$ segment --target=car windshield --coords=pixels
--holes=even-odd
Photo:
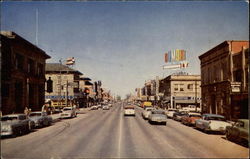
[[[134,107],[128,106],[123,109],[134,109]]]
[[[164,114],[165,116],[165,112],[163,111],[152,111],[152,114]]]
[[[31,113],[29,116],[31,117],[36,116],[41,116],[41,113]]]
[[[63,111],[73,110],[71,108],[64,108]]]
[[[208,120],[215,120],[222,121],[226,121],[226,119],[222,117],[212,116],[213,117],[208,117]]]
[[[198,115],[194,114],[189,116],[192,117],[201,117],[201,115],[196,114]]]
[[[13,120],[17,120],[19,118],[17,117],[11,117],[7,116],[5,117],[1,117],[1,121],[8,121],[11,120],[9,121]]]

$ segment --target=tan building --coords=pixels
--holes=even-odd
[[[1,31],[1,110],[3,114],[16,113],[23,113],[25,108],[26,107],[32,109],[32,111],[41,110],[42,105],[44,104],[45,84],[45,63],[46,59],[51,58],[44,51],[39,48],[15,33],[10,31]]]
[[[197,105],[197,107],[199,107],[201,102],[201,92],[200,83],[201,85],[200,79],[200,75],[181,75],[175,74],[177,75],[171,75],[161,80],[160,81],[160,86],[159,90],[163,95],[163,104],[169,108],[180,108],[185,107],[189,105]]]
[[[248,65],[249,47],[249,41],[225,41],[220,44],[212,49],[201,55],[199,58],[201,62],[201,81],[202,94],[203,112],[219,114],[225,115],[229,119],[244,118],[248,118],[248,77],[249,69]]]
[[[81,91],[80,93],[79,87],[80,75],[84,75],[82,73],[65,65],[63,65],[59,63],[47,63],[46,66],[46,77],[47,81],[50,78],[53,82],[53,92],[49,93],[46,92],[45,97],[48,101],[49,98],[52,102],[52,106],[63,106],[70,105],[74,104],[75,100],[81,96]]]

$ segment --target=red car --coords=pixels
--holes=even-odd
[[[190,112],[182,116],[181,121],[181,123],[185,125],[194,126],[195,124],[195,120],[200,119],[201,118],[201,114],[200,113],[196,113]]]

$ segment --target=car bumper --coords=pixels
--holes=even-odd
[[[70,114],[62,114],[61,113],[60,118],[68,118],[73,116]]]
[[[150,121],[154,122],[159,123],[166,123],[167,121],[163,119],[153,119]]]
[[[11,131],[2,131],[1,134],[1,136],[9,136],[13,134],[13,132]]]

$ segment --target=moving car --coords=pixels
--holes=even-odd
[[[173,114],[178,111],[175,109],[168,109],[166,112],[167,117],[169,118],[173,118]]]
[[[109,108],[110,110],[109,105],[103,105],[102,109],[105,110],[109,110]]]
[[[203,114],[201,118],[202,119],[197,119],[195,122],[195,127],[204,131],[205,132],[209,132],[213,131],[220,132],[224,134],[225,134],[226,128],[227,126],[231,126],[231,124],[227,122],[226,121],[225,117],[221,115],[213,114]]]
[[[165,115],[165,111],[163,110],[151,110],[151,112],[148,117],[149,124],[150,123],[161,123],[165,125],[167,124],[167,116]]]
[[[52,117],[47,115],[47,113],[46,112],[42,112],[36,111],[38,112],[31,112],[29,115],[29,119],[33,121],[34,121],[35,125],[35,127],[40,127],[47,126],[51,125],[52,121]]]
[[[181,123],[186,125],[190,125],[194,126],[195,124],[195,122],[196,120],[201,118],[201,114],[200,113],[196,113],[191,112],[187,113],[186,114],[182,116],[181,121]]]
[[[142,112],[142,116],[144,119],[148,119],[148,117],[151,113],[151,110],[155,109],[152,107],[146,107],[144,111]]]
[[[60,113],[60,118],[72,118],[77,116],[76,109],[73,107],[64,107],[61,114]]]
[[[186,114],[188,112],[174,112],[172,120],[173,119],[177,121],[181,121],[182,116]]]
[[[249,142],[249,120],[247,119],[239,119],[231,126],[227,126],[226,129],[226,137],[228,140],[235,141],[240,141],[244,140]]]
[[[97,110],[98,108],[98,106],[96,105],[94,105],[90,107],[90,110]]]
[[[10,136],[15,137],[15,136],[30,132],[34,127],[34,122],[30,120],[27,116],[28,115],[22,114],[8,114],[10,115],[5,115],[1,117],[1,136]]]
[[[126,106],[124,108],[124,116],[130,115],[135,116],[135,110],[134,106],[130,105]]]
[[[142,103],[142,108],[146,109],[144,108],[148,107],[152,107],[152,102],[147,101]]]

